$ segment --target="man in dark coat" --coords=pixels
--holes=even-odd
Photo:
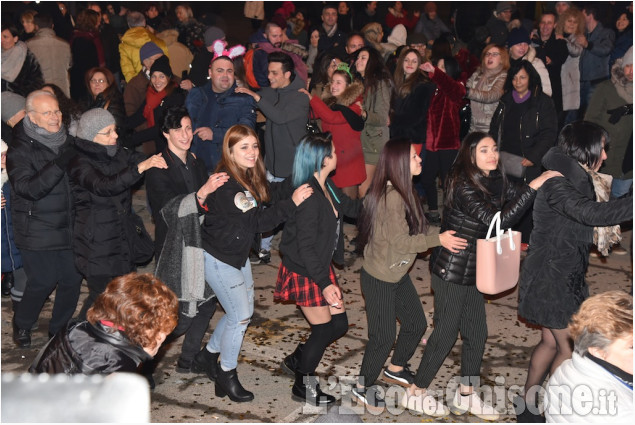
[[[336,6],[327,4],[323,8],[321,17],[322,21],[322,25],[319,27],[320,33],[320,37],[318,43],[318,52],[330,51],[346,43],[346,34],[338,28],[337,24],[338,12]]]
[[[7,168],[14,195],[11,210],[13,218],[15,242],[21,252],[24,267],[28,280],[22,300],[15,311],[13,339],[20,348],[29,347],[31,343],[31,329],[36,322],[46,298],[57,287],[52,316],[49,327],[49,336],[53,335],[63,328],[74,313],[79,296],[82,278],[75,266],[72,248],[72,230],[73,202],[66,169],[75,152],[69,147],[68,134],[61,121],[61,114],[57,100],[51,93],[36,90],[27,97],[26,105],[27,115],[17,127],[13,145],[7,155]]]
[[[192,151],[197,157],[202,159],[208,172],[212,172],[222,157],[222,144],[226,132],[232,125],[241,124],[254,128],[256,121],[255,104],[252,98],[244,94],[235,93],[236,86],[233,61],[228,56],[220,56],[211,62],[208,72],[210,79],[204,86],[191,89],[186,99],[185,104],[192,119],[192,126],[194,130],[194,139],[192,145]]]
[[[532,45],[536,50],[536,57],[540,58],[544,63],[547,69],[552,89],[552,96],[557,112],[562,115],[563,108],[561,70],[562,66],[568,57],[568,51],[566,39],[556,39],[555,32],[556,16],[554,12],[544,12],[540,20],[539,30],[532,34]],[[564,116],[559,117],[559,123],[562,123]]]

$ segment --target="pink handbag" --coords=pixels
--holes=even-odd
[[[491,221],[486,238],[477,240],[476,257],[476,286],[481,293],[492,295],[506,291],[514,287],[517,283],[519,278],[521,243],[521,233],[510,229],[506,232],[501,230],[500,212],[497,212]],[[490,237],[495,225],[496,227],[496,236]]]

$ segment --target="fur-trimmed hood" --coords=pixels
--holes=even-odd
[[[611,80],[618,94],[625,102],[633,104],[633,82],[628,80],[625,76],[624,71],[624,63],[623,58],[618,58],[611,69]]]
[[[327,106],[331,106],[335,104],[343,105],[347,107],[351,105],[362,95],[364,91],[364,87],[362,83],[358,81],[355,81],[350,84],[340,96],[335,97],[331,95],[330,90],[330,83],[326,84],[322,93],[321,98]]]

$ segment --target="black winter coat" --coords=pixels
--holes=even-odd
[[[263,203],[244,211],[239,208],[239,198],[248,191],[237,180],[231,178],[213,193],[209,195],[206,201],[209,210],[205,215],[202,231],[203,246],[206,251],[217,259],[238,269],[244,266],[247,260],[255,234],[270,231],[290,217],[297,208],[291,198],[293,190],[288,179],[279,183],[270,183],[270,197],[273,204],[265,209]]]
[[[12,83],[2,79],[2,91],[10,91],[25,97],[33,91],[42,88],[44,81],[40,65],[35,56],[29,49],[27,53],[21,69],[17,77]]]
[[[140,347],[132,344],[123,332],[117,331],[98,322],[94,325],[85,321],[74,324],[70,324],[55,335],[39,353],[29,369],[29,373],[43,373],[54,374],[63,373],[68,375],[79,374],[91,375],[96,374],[106,375],[116,372],[136,372],[140,363],[151,359],[151,356]]]
[[[168,166],[168,169],[152,168],[147,171],[145,181],[147,194],[155,225],[155,248],[156,258],[158,259],[163,247],[168,228],[161,214],[161,210],[169,201],[177,196],[193,192],[187,188],[181,168],[184,166],[180,159],[167,148],[161,153]],[[191,178],[196,192],[208,180],[207,172],[203,161],[195,158],[193,154],[188,153],[188,167],[186,171],[190,173]],[[199,204],[199,212],[204,213]]]
[[[430,271],[447,282],[462,285],[476,285],[476,245],[477,239],[485,238],[492,219],[497,212],[501,210],[501,228],[507,229],[517,222],[531,206],[537,192],[527,185],[516,185],[508,182],[507,186],[503,187],[504,182],[501,173],[497,170],[491,172],[489,177],[483,178],[485,186],[491,194],[484,193],[474,186],[466,182],[456,188],[452,205],[444,209],[440,232],[451,230],[457,231],[454,236],[467,239],[468,243],[467,248],[455,254],[441,246],[435,247],[430,260]]]
[[[558,129],[558,119],[553,100],[542,92],[532,93],[530,100],[529,110],[523,115],[520,124],[521,140],[511,140],[504,135],[504,128],[505,112],[514,101],[511,92],[505,93],[502,97],[491,121],[490,128],[490,133],[497,142],[500,151],[507,151],[506,146],[513,143],[520,143],[523,156],[535,165],[526,168],[525,179],[528,183],[540,175],[542,158],[547,151],[556,144]]]
[[[424,144],[424,150],[426,141],[428,114],[428,110],[436,88],[435,83],[421,83],[414,88],[410,94],[403,98],[395,95],[393,99],[393,109],[390,126],[390,138],[403,137],[410,139],[413,143]]]
[[[303,202],[285,224],[280,250],[283,255],[282,263],[291,271],[307,277],[316,283],[323,290],[332,283],[329,278],[330,265],[332,260],[338,264],[343,264],[344,260],[343,225],[343,215],[356,219],[362,204],[362,199],[353,200],[344,194],[333,182],[329,177],[326,181],[326,186],[335,208],[338,212],[338,217],[334,215],[333,208],[323,192],[317,180],[313,177],[308,181],[313,189],[313,194]],[[339,234],[335,234],[339,223]]]
[[[75,200],[76,218],[75,216],[73,247],[75,252],[77,269],[85,276],[94,276],[98,275],[117,276],[129,273],[136,268],[130,250],[122,221],[122,215],[131,211],[131,188],[141,177],[137,170],[137,164],[144,159],[142,154],[120,147],[114,157],[108,156],[105,147],[97,143],[77,138],[75,145],[78,154],[69,164],[68,171]]]
[[[553,329],[565,329],[571,317],[578,309],[581,303],[590,295],[585,277],[588,266],[589,251],[593,238],[593,226],[604,226],[617,224],[632,219],[633,211],[633,196],[607,202],[597,202],[591,178],[576,161],[562,152],[559,147],[554,147],[544,157],[543,164],[546,169],[558,171],[565,176],[548,179],[540,189],[536,198],[533,211],[534,228],[531,235],[529,252],[522,265],[519,286],[519,314],[530,322]]]
[[[16,246],[21,249],[32,250],[57,250],[72,249],[73,202],[69,180],[65,170],[56,164],[57,154],[43,144],[27,136],[21,121],[15,128],[13,144],[7,153],[7,169],[13,192],[11,208]],[[66,146],[61,146],[60,153],[64,150]],[[70,136],[66,143],[71,144]]]

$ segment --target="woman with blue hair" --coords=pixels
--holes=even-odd
[[[300,205],[286,223],[280,246],[282,257],[274,298],[279,301],[295,301],[311,326],[311,333],[305,344],[299,344],[295,351],[284,359],[281,366],[285,372],[296,375],[292,390],[294,399],[319,406],[335,403],[334,397],[321,391],[314,372],[328,346],[347,332],[348,322],[342,298],[342,294],[331,262],[343,263],[343,216],[356,217],[362,201],[349,199],[328,177],[336,168],[337,158],[330,133],[319,133],[302,139],[296,150],[292,176],[294,188],[308,183],[313,190],[313,195]]]

